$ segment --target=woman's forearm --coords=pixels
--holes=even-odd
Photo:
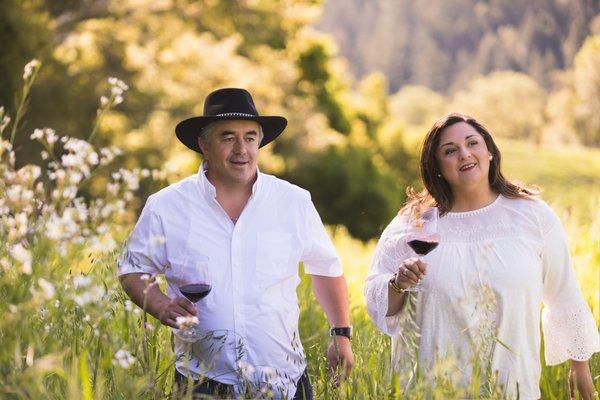
[[[403,309],[405,302],[406,296],[406,292],[399,293],[388,283],[388,307],[386,315],[387,317],[395,315]]]

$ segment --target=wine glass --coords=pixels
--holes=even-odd
[[[431,207],[422,212],[420,217],[415,220],[412,225],[409,233],[407,237],[407,243],[416,254],[420,260],[437,247],[439,243],[438,224],[438,207]],[[424,291],[421,281],[414,286],[405,289],[405,291],[419,292]]]
[[[193,303],[196,303],[209,294],[212,288],[212,281],[207,256],[192,253],[187,257],[185,262],[179,269],[178,289],[181,294]],[[184,318],[180,327],[176,333],[179,338],[188,342],[194,342],[198,340],[202,334],[196,318]]]

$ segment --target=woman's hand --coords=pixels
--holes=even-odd
[[[389,281],[388,288],[388,307],[386,316],[392,316],[398,313],[404,306],[406,294],[403,290],[414,286],[426,275],[427,264],[416,258],[411,258],[403,261],[394,275],[392,280]]]
[[[403,261],[399,267],[397,272],[395,276],[395,284],[401,288],[404,289],[415,286],[426,274],[427,264],[420,259],[416,258],[410,258]]]
[[[577,361],[571,360],[568,380],[570,399],[575,400],[575,387],[580,394],[580,398],[584,400],[593,400],[598,398],[598,394],[595,389],[591,375],[588,363],[587,361]]]

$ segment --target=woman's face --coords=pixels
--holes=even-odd
[[[464,189],[475,189],[479,186],[489,188],[489,184],[488,177],[491,155],[481,134],[466,122],[459,122],[446,128],[441,132],[439,144],[436,151],[436,155],[442,176],[450,185],[453,192],[460,191]]]

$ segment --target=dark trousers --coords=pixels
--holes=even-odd
[[[204,398],[233,398],[233,386],[229,385],[213,380],[205,378],[201,381],[193,381],[193,397]],[[293,400],[313,400],[312,388],[306,369],[297,383],[297,389]],[[176,393],[185,395],[187,386],[187,378],[176,370],[174,382],[176,385]]]

